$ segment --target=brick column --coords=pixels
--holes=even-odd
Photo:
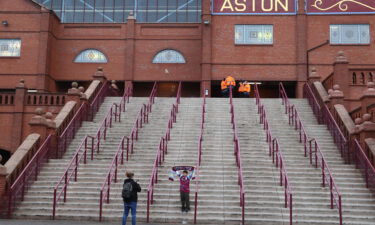
[[[126,38],[125,59],[126,59],[124,63],[125,65],[124,74],[125,86],[124,84],[125,89],[133,86],[134,74],[135,53],[135,23],[136,19],[134,16],[133,12],[130,12],[128,18],[127,17]]]
[[[366,113],[366,114],[363,115],[362,118],[363,123],[360,125],[359,134],[360,139],[360,143],[363,149],[367,149],[365,147],[365,139],[370,138],[375,138],[375,123],[371,121],[371,115]],[[369,152],[367,152],[366,153],[369,157]]]
[[[202,39],[201,37],[202,43],[202,63],[201,70],[202,68],[201,87],[201,96],[205,95],[205,90],[208,90],[208,94],[207,98],[211,96],[211,90],[212,68],[212,26],[213,26],[212,22],[212,18],[210,10],[210,0],[203,0],[202,3],[202,17],[201,15],[202,23],[202,35],[201,33]]]
[[[299,99],[303,97],[303,85],[306,83],[308,74],[307,73],[307,68],[306,70],[307,64],[307,17],[304,10],[305,6],[304,5],[304,1],[297,1],[298,7],[298,12],[296,16],[296,44],[297,42],[296,49],[296,61],[297,65],[296,68],[297,84],[296,91],[296,95]]]
[[[39,37],[38,54],[37,61],[37,65],[38,73],[36,89],[40,92],[45,92],[49,90],[49,80],[48,73],[49,75],[48,67],[50,62],[49,61],[49,52],[51,44],[51,40],[49,32],[50,28],[50,19],[52,15],[49,10],[44,7],[41,7],[40,22],[40,32],[38,33]]]
[[[366,108],[375,102],[375,86],[373,82],[368,82],[367,84],[367,88],[363,93],[360,99],[361,103],[361,114],[363,115],[367,113],[368,113]]]
[[[29,124],[31,128],[30,131],[30,133],[35,133],[39,134],[42,142],[46,139],[48,133],[47,130],[48,126],[46,118],[44,117],[44,113],[42,108],[37,108],[35,111],[35,116],[31,118]]]
[[[22,142],[22,138],[23,122],[22,124],[23,119],[24,109],[24,105],[26,100],[25,97],[27,93],[27,89],[24,83],[24,80],[20,80],[20,82],[16,87],[14,103],[13,121],[12,126],[12,141],[11,152],[13,153],[18,147],[21,143]]]
[[[343,92],[345,93],[349,93],[349,85],[350,81],[349,72],[349,63],[346,56],[345,56],[343,51],[338,51],[336,59],[333,65],[334,74],[333,75],[333,82],[334,84],[338,84]]]

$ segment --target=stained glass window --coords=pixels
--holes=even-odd
[[[164,50],[160,52],[154,57],[153,62],[154,63],[186,63],[185,59],[182,54],[174,50],[168,49],[169,50]]]
[[[369,25],[367,24],[333,24],[335,25],[330,25],[330,43],[333,44],[370,44]]]
[[[19,57],[21,52],[21,40],[19,39],[0,39],[0,57]]]
[[[235,25],[235,44],[256,45],[269,45],[273,44],[273,25]]]
[[[108,61],[105,55],[101,52],[95,49],[87,49],[78,54],[75,59],[74,62],[79,63],[107,63]]]

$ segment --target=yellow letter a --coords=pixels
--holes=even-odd
[[[233,7],[230,1],[231,0],[225,0],[220,10],[221,11],[223,11],[225,9],[231,9],[229,10],[234,11]]]

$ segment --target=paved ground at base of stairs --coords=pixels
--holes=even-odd
[[[77,221],[57,220],[54,221],[50,220],[8,220],[0,219],[0,225],[119,225],[122,223],[107,222],[103,222],[83,221]],[[151,223],[147,224],[143,223],[137,223],[137,225],[160,225],[162,224],[157,224]],[[130,220],[127,224],[131,224]],[[174,225],[172,224],[167,224],[170,225]],[[184,223],[180,223],[178,224],[182,224]]]

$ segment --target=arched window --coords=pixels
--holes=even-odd
[[[177,51],[169,49],[165,50],[163,50],[156,54],[156,56],[154,57],[152,62],[155,63],[186,63],[185,59],[182,54]]]
[[[95,49],[88,49],[84,50],[77,55],[74,61],[76,63],[107,63],[108,61],[106,56],[101,52]]]

